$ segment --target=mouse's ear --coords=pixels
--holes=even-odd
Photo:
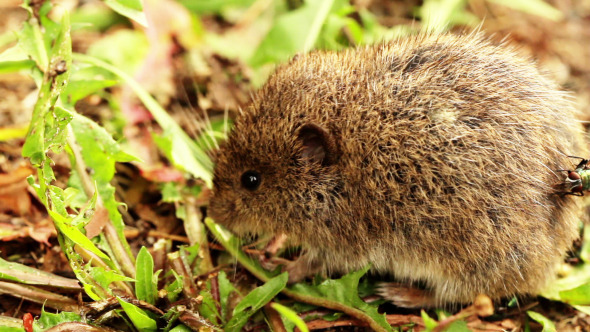
[[[301,143],[303,147],[301,159],[308,162],[317,163],[326,166],[335,162],[336,156],[336,150],[333,136],[327,131],[318,125],[312,124],[306,124],[299,129],[298,134],[298,139]]]

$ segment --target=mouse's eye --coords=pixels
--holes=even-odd
[[[251,191],[252,191],[256,190],[259,186],[261,182],[261,177],[259,173],[255,171],[254,171],[249,170],[242,174],[241,179],[241,183],[243,187]]]

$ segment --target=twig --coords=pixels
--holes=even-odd
[[[0,281],[0,293],[6,294],[31,301],[37,303],[44,304],[45,306],[64,311],[71,311],[78,312],[79,307],[75,300],[68,297],[57,294],[32,286]]]
[[[184,221],[185,230],[190,241],[190,245],[199,244],[199,255],[202,259],[199,268],[199,273],[203,273],[212,269],[213,267],[209,250],[206,232],[205,228],[202,222],[202,213],[196,208],[195,199],[194,197],[187,195],[184,197],[185,203],[184,207],[186,212],[186,217]]]

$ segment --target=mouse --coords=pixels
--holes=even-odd
[[[370,266],[370,272],[392,281],[379,284],[378,293],[403,307],[429,307],[471,303],[479,293],[494,300],[535,294],[554,278],[557,267],[579,233],[580,202],[574,197],[554,192],[555,183],[564,182],[562,170],[570,155],[588,156],[576,109],[568,96],[532,60],[519,54],[516,48],[505,43],[496,44],[479,32],[456,34],[419,34],[388,42],[336,51],[313,51],[281,64],[254,96],[252,102],[236,116],[233,129],[215,154],[213,190],[207,214],[238,236],[284,238],[290,246],[301,247],[301,255],[284,267],[293,283],[315,274],[334,276]]]

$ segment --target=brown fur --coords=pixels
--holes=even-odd
[[[300,244],[305,252],[300,265],[319,266],[325,273],[346,272],[372,264],[372,270],[409,283],[421,282],[430,289],[437,303],[467,303],[483,292],[494,299],[538,291],[554,273],[554,268],[576,237],[578,205],[575,198],[551,194],[551,185],[563,180],[564,175],[552,171],[571,164],[566,155],[586,155],[574,109],[554,84],[543,76],[530,61],[520,58],[507,46],[494,46],[480,36],[421,36],[390,43],[339,52],[317,52],[300,56],[278,69],[256,96],[251,106],[236,118],[235,128],[217,155],[210,215],[238,234],[286,234],[292,243]],[[254,192],[241,187],[240,176],[249,169],[261,173],[262,183]]]

